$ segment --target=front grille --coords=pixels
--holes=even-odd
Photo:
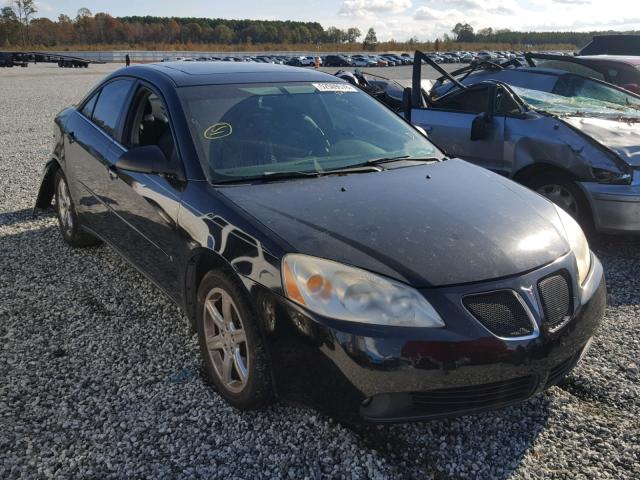
[[[494,334],[500,337],[520,337],[532,334],[534,330],[534,326],[523,305],[513,290],[499,290],[499,291],[470,295],[464,297],[463,302],[465,306],[472,314],[475,318]]]
[[[572,307],[571,288],[566,274],[562,273],[557,273],[543,279],[538,282],[538,288],[545,317],[543,323],[551,328],[555,328],[566,322],[571,317]]]
[[[434,390],[430,391],[412,393],[412,399],[414,407],[421,407],[428,411],[429,415],[434,415],[464,411],[468,411],[507,404],[524,400],[532,394],[537,385],[537,376],[531,375],[492,383]]]

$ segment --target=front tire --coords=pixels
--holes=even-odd
[[[236,408],[243,410],[259,409],[270,402],[272,395],[271,374],[261,336],[252,311],[245,294],[237,283],[230,276],[218,271],[210,271],[203,278],[198,289],[197,315],[196,319],[200,349],[205,365],[208,379],[226,401]]]
[[[82,229],[73,201],[70,194],[66,178],[61,169],[57,169],[54,179],[56,209],[58,220],[59,229],[65,242],[74,248],[91,246],[100,243],[100,241]]]

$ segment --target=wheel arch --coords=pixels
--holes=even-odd
[[[526,166],[521,169],[513,176],[513,180],[531,189],[531,180],[541,175],[551,175],[556,174],[572,181],[577,188],[579,194],[582,198],[577,200],[582,202],[585,208],[585,211],[583,228],[592,229],[595,221],[594,212],[593,200],[583,185],[580,178],[570,171],[558,166],[546,163],[539,162]]]
[[[201,247],[193,250],[185,266],[184,287],[184,293],[185,311],[195,332],[196,324],[197,292],[201,282],[206,273],[212,270],[216,270],[221,271],[233,277],[236,281],[240,281],[238,274],[228,261],[224,257],[209,249]]]
[[[556,173],[570,178],[574,181],[578,182],[579,178],[569,170],[552,164],[541,162],[536,162],[523,167],[513,175],[513,180],[526,186],[530,180],[539,175],[543,174]]]
[[[36,209],[47,209],[51,207],[55,189],[55,175],[58,170],[62,168],[57,158],[53,157],[45,164],[40,184],[34,207],[34,214]]]
[[[185,266],[184,287],[184,310],[188,317],[191,327],[193,333],[197,332],[197,297],[199,286],[207,272],[214,270],[220,271],[226,273],[229,277],[240,285],[244,285],[241,276],[225,258],[217,253],[207,248],[200,247],[193,250]],[[245,288],[243,289],[247,302],[248,307],[253,313],[257,323],[258,330],[262,339],[266,355],[269,363],[272,364],[272,357],[264,325],[262,318],[255,309],[251,293]],[[275,376],[272,368],[270,374],[274,395],[278,396]]]

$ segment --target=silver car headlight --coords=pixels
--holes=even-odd
[[[561,208],[556,206],[557,211],[564,230],[565,236],[576,259],[580,286],[584,283],[590,270],[591,264],[591,255],[587,240],[580,226],[571,215]]]
[[[284,257],[282,264],[282,272],[285,295],[291,300],[320,315],[336,319],[367,324],[416,327],[444,327],[444,322],[428,301],[416,290],[406,285],[363,270],[332,261],[300,254],[289,254]]]

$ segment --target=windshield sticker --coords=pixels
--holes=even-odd
[[[219,122],[207,128],[204,132],[204,138],[209,140],[213,140],[222,138],[231,135],[233,130],[231,125],[223,122]]]
[[[358,92],[357,88],[349,84],[345,83],[311,83],[318,91],[323,92],[337,92],[341,93],[352,92]]]

